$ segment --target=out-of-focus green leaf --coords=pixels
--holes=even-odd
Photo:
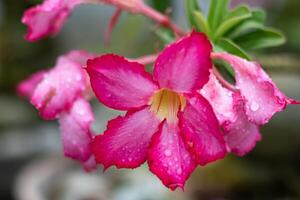
[[[221,24],[216,31],[214,35],[214,40],[215,40],[227,33],[228,31],[243,21],[251,17],[252,15],[249,13],[245,14],[243,14],[243,15],[230,18]]]
[[[229,53],[233,54],[246,59],[249,60],[251,60],[251,57],[240,47],[232,41],[230,39],[222,38],[218,40],[217,45],[222,49]]]
[[[256,9],[251,11],[252,17],[244,21],[236,27],[229,32],[227,36],[230,38],[234,38],[238,37],[238,36],[255,29],[263,28],[264,26],[266,15],[264,11],[260,9]]]
[[[197,23],[195,18],[194,17],[194,12],[201,12],[200,7],[197,1],[198,0],[185,0],[185,3],[186,13],[190,26],[196,28],[197,31],[200,31],[198,27],[197,28]]]
[[[175,38],[173,34],[173,32],[168,29],[164,28],[160,28],[156,30],[155,33],[162,41],[165,45],[171,43]]]
[[[243,15],[250,14],[251,12],[249,7],[245,5],[241,5],[237,7],[232,10],[226,15],[224,20],[226,20],[230,19],[234,17],[238,17]]]
[[[152,0],[151,3],[155,9],[161,12],[165,12],[166,9],[170,7],[171,7],[172,1],[173,0]]]
[[[276,30],[269,28],[261,28],[254,31],[245,34],[238,37],[234,40],[236,44],[247,50],[264,48],[278,46],[284,44],[286,40],[282,33],[281,33]]]
[[[229,0],[211,0],[210,2],[210,6],[208,16],[208,23],[210,27],[211,31],[217,30],[216,29],[222,21],[224,16],[226,15],[229,2],[231,1]]]
[[[193,14],[195,21],[197,29],[197,30],[205,33],[210,37],[210,29],[208,25],[204,15],[201,12],[195,11]]]

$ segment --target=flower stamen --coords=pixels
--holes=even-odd
[[[164,120],[165,119],[169,122],[175,122],[177,119],[177,114],[179,110],[183,110],[186,104],[186,102],[185,98],[181,95],[173,91],[166,89],[161,89],[161,90],[154,94],[150,102],[151,107],[150,108],[151,111],[156,114],[156,115],[160,120]]]

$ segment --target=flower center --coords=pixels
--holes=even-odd
[[[183,110],[186,104],[186,102],[185,98],[181,95],[173,91],[166,89],[161,89],[161,90],[155,93],[152,97],[150,103],[151,107],[150,108],[151,111],[156,114],[156,115],[160,120],[164,120],[165,119],[169,122],[175,122],[177,119],[177,114],[179,110]]]

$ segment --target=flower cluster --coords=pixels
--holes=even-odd
[[[73,51],[59,58],[55,67],[45,71],[38,72],[19,84],[18,89],[19,94],[29,97],[30,101],[39,111],[42,118],[46,120],[58,119],[60,126],[65,156],[79,160],[88,171],[95,168],[97,163],[103,165],[105,169],[111,166],[119,168],[135,168],[147,162],[151,171],[168,187],[173,190],[179,187],[183,188],[186,181],[198,165],[204,165],[223,158],[230,152],[242,156],[249,152],[261,138],[259,127],[269,122],[274,114],[283,110],[290,104],[300,103],[287,97],[279,90],[259,64],[224,52],[220,53],[213,52],[212,42],[203,33],[193,32],[168,45],[157,57],[154,62],[153,74],[146,72],[143,64],[112,54],[96,56],[84,51]],[[57,33],[72,9],[78,4],[104,2],[135,13],[141,13],[167,26],[174,31],[178,30],[166,17],[148,7],[139,0],[124,1],[112,0],[45,0],[44,3],[26,11],[22,21],[30,27],[26,38],[32,41],[49,34]],[[94,136],[90,127],[94,119],[91,108],[88,101],[95,95],[102,104],[110,108],[127,112],[125,116],[120,116],[108,122],[107,129],[101,134]],[[222,60],[228,63],[235,73],[235,85],[228,83],[213,64],[213,60]]]
[[[95,160],[91,150],[91,143],[93,136],[90,126],[94,119],[93,113],[88,101],[93,94],[90,88],[89,78],[82,66],[86,63],[87,59],[92,58],[93,55],[84,51],[72,51],[65,55],[60,57],[57,62],[55,67],[47,71],[40,71],[34,74],[30,77],[19,84],[17,90],[20,95],[27,97],[30,101],[39,111],[41,117],[46,120],[51,120],[58,119],[60,126],[64,152],[65,156],[81,161],[85,169],[88,171],[95,168]]]

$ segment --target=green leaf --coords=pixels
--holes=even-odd
[[[249,60],[251,60],[251,57],[240,47],[235,43],[229,39],[223,38],[222,38],[218,40],[217,45],[222,49],[229,53],[233,54],[246,59]]]
[[[216,29],[219,25],[222,22],[223,18],[227,13],[228,3],[229,5],[230,0],[211,0],[210,3],[210,7],[208,15],[208,23],[210,27],[211,31],[217,30]]]
[[[257,9],[251,11],[252,17],[244,21],[227,34],[228,37],[232,39],[237,37],[250,31],[256,29],[263,28],[264,26],[266,15],[264,11],[259,9]]]
[[[251,12],[248,6],[244,5],[240,5],[242,6],[239,6],[235,8],[228,13],[225,18],[225,20],[227,20],[231,18],[240,16],[248,14],[251,14]]]
[[[195,11],[193,16],[195,20],[196,25],[195,26],[197,27],[197,31],[203,32],[207,34],[210,39],[210,29],[205,18],[205,17],[201,12]]]
[[[172,32],[173,31],[168,30],[170,29],[162,28],[160,28],[156,30],[155,33],[159,38],[160,39],[162,40],[165,45],[170,43],[174,41],[175,38]]]
[[[224,35],[230,30],[234,27],[241,23],[243,21],[251,17],[252,15],[250,13],[242,15],[230,18],[229,18],[219,26],[219,27],[216,31],[214,35],[214,40],[215,40]]]
[[[264,48],[278,46],[283,44],[287,41],[286,40],[283,34],[276,30],[269,28],[261,28],[254,31],[245,34],[238,37],[234,40],[238,45],[247,50]]]
[[[194,17],[194,12],[201,12],[200,9],[200,7],[197,1],[198,0],[185,0],[185,3],[186,13],[189,23],[191,27],[194,27],[198,30],[196,31],[200,31],[197,26],[196,19]]]

